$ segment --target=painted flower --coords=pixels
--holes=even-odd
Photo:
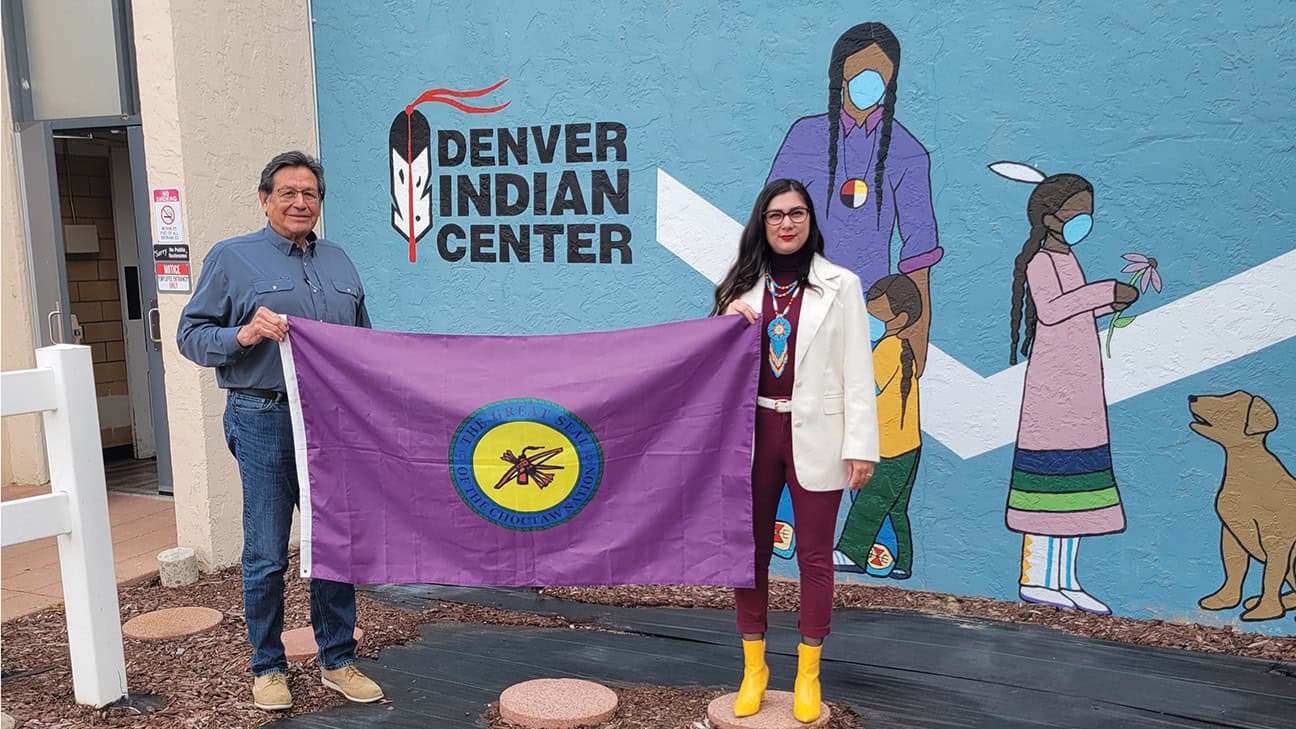
[[[1162,280],[1157,268],[1158,264],[1156,259],[1142,254],[1134,253],[1127,253],[1121,257],[1131,263],[1122,268],[1122,273],[1135,273],[1141,293],[1146,293],[1149,283],[1158,294],[1162,291]]]
[[[1135,253],[1127,253],[1121,257],[1128,262],[1120,271],[1133,274],[1128,285],[1139,287],[1141,293],[1146,294],[1149,285],[1159,294],[1162,290],[1163,281],[1158,270],[1158,263],[1156,259],[1143,254]],[[1111,358],[1111,341],[1115,330],[1129,326],[1135,319],[1137,315],[1131,314],[1126,309],[1115,313],[1109,325],[1106,340],[1106,357]]]

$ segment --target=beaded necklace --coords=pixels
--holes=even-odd
[[[768,354],[768,362],[775,377],[780,379],[785,369],[789,355],[787,344],[794,328],[786,316],[800,291],[800,281],[795,281],[786,285],[777,284],[767,272],[765,276],[766,288],[771,297],[775,316],[766,329],[770,339]],[[781,312],[779,308],[779,300],[786,297],[786,301]]]

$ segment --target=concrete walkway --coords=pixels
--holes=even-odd
[[[114,491],[110,488],[108,498],[117,581],[121,584],[146,579],[157,572],[157,553],[177,545],[174,505],[171,497]],[[3,548],[0,552],[0,619],[4,621],[61,603],[63,597],[56,538],[52,537]],[[0,497],[6,501],[50,492],[48,486],[12,485],[3,487]]]

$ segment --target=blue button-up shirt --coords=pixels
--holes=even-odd
[[[266,225],[263,230],[217,243],[206,256],[197,286],[180,319],[176,338],[181,354],[199,365],[216,367],[218,385],[228,389],[252,388],[281,391],[285,389],[278,343],[269,339],[247,348],[237,342],[237,331],[251,320],[259,307],[264,306],[276,313],[339,324],[371,327],[359,274],[341,246],[312,235],[304,251]]]

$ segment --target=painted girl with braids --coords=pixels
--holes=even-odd
[[[910,276],[921,293],[923,315],[905,331],[915,353],[915,375],[921,375],[926,363],[930,318],[928,269],[942,258],[932,204],[929,153],[895,117],[901,47],[895,35],[882,23],[863,23],[850,28],[835,42],[829,63],[827,113],[800,119],[792,125],[772,165],[768,179],[791,178],[801,181],[809,190],[817,209],[823,211],[820,221],[829,255],[859,276],[866,291],[878,280],[892,273],[891,248],[893,229],[897,228],[902,242],[897,270]]]
[[[915,353],[909,340],[904,338],[905,331],[922,318],[923,305],[918,288],[905,274],[892,274],[876,282],[866,293],[872,343],[879,426],[881,459],[867,488],[851,493],[852,502],[836,548],[844,559],[836,567],[837,571],[866,572],[875,576],[905,579],[911,575],[913,554],[908,508],[917,474],[921,449],[918,385],[915,369]],[[879,533],[889,516],[895,534],[895,554],[878,542]]]
[[[1072,248],[1088,235],[1093,223],[1094,191],[1090,182],[1075,174],[1046,175],[1030,166],[1002,161],[989,166],[992,171],[1009,179],[1036,184],[1026,208],[1031,231],[1015,262],[1012,287],[1010,363],[1016,364],[1019,355],[1028,358],[1006,516],[1007,528],[1023,534],[1022,567],[1019,590],[1021,600],[1110,615],[1109,607],[1085,591],[1078,582],[1076,566],[1080,538],[1124,531],[1125,516],[1113,472],[1097,318],[1126,308],[1139,297],[1136,287],[1111,279],[1088,283]]]

